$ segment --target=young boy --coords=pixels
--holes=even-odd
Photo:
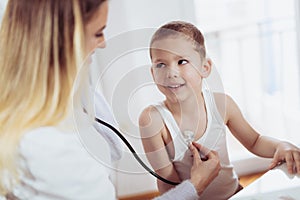
[[[189,173],[192,161],[191,154],[188,148],[188,144],[193,141],[218,152],[221,163],[221,169],[218,176],[205,190],[199,199],[227,199],[240,189],[238,178],[229,160],[226,141],[226,126],[237,139],[251,152],[259,156],[273,158],[270,169],[282,162],[287,162],[288,172],[300,174],[300,149],[290,143],[263,136],[256,132],[243,117],[237,105],[227,94],[213,93],[208,90],[202,90],[203,79],[209,76],[212,64],[211,60],[207,58],[203,35],[196,27],[189,23],[176,21],[164,25],[155,32],[150,43],[150,56],[153,64],[151,70],[153,78],[158,88],[165,96],[165,100],[159,104],[147,107],[141,114],[139,122],[143,145],[149,161],[156,172],[163,177],[175,182],[180,182],[190,177]],[[158,180],[158,189],[162,194],[174,186],[169,185]],[[208,150],[200,152],[205,155]]]

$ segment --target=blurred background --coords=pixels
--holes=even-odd
[[[221,88],[235,100],[240,107],[245,117],[254,128],[262,134],[291,141],[296,144],[300,144],[299,128],[300,120],[300,0],[294,0],[162,0],[153,0],[149,1],[131,0],[126,1],[116,0],[111,0],[109,21],[106,33],[108,40],[122,33],[139,29],[156,28],[167,22],[175,20],[184,20],[194,24],[204,33],[208,54],[212,59],[222,82]],[[117,64],[116,68],[106,81],[102,81],[103,90],[111,105],[122,130],[137,150],[142,153],[142,148],[137,126],[138,116],[142,109],[155,99],[160,101],[160,97],[151,83],[150,70],[146,66],[150,66],[149,56],[147,51],[140,50]],[[126,153],[123,159],[118,165],[119,169],[125,169],[126,172],[117,173],[118,192],[120,196],[149,191],[156,189],[155,180],[149,175],[145,174],[131,155]],[[236,170],[240,176],[265,170],[270,160],[257,158],[242,147],[228,132],[228,145],[230,156]],[[122,45],[131,45],[139,36],[119,43]],[[143,87],[138,87],[141,80],[145,83]],[[131,169],[136,169],[136,173],[132,173]],[[145,38],[152,34],[145,34]]]
[[[154,0],[109,0],[110,8],[108,24],[105,33],[108,45],[106,50],[101,50],[95,54],[92,77],[93,83],[97,89],[102,90],[112,108],[121,129],[134,147],[142,155],[143,151],[137,125],[138,117],[143,108],[155,101],[160,101],[163,97],[157,92],[150,75],[150,62],[147,47],[151,35],[155,29],[167,22],[175,20],[183,20],[193,23],[201,30],[205,37],[208,54],[214,62],[215,78],[212,82],[219,81],[216,90],[222,90],[233,98],[240,107],[245,117],[255,129],[262,134],[290,141],[296,144],[300,145],[299,127],[300,123],[300,0]],[[119,197],[148,192],[156,191],[155,179],[145,172],[130,154],[125,152],[123,159],[114,166],[120,170],[114,170],[117,192]],[[265,170],[270,160],[258,158],[245,150],[228,132],[228,145],[230,157],[239,175],[249,174]],[[1,16],[5,4],[5,0],[0,0]],[[141,44],[135,43],[142,40]],[[120,48],[125,50],[118,52]]]

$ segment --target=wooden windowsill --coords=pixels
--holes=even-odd
[[[152,191],[154,192],[150,192],[139,194],[131,195],[120,197],[119,196],[119,200],[142,200],[140,199],[146,200],[150,200],[154,198],[155,197],[159,196],[159,192],[157,191]],[[266,171],[262,171],[264,172],[261,172],[253,174],[242,176],[240,178],[240,184],[244,187],[248,186],[251,183],[263,175]]]
[[[157,191],[152,191],[154,192],[150,192],[139,194],[131,195],[120,197],[119,196],[119,200],[142,200],[140,199],[146,200],[150,200],[154,198],[155,197],[159,196],[159,192]]]

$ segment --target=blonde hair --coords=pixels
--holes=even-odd
[[[101,4],[104,0],[28,0],[24,1],[16,0],[10,0],[7,5],[0,31],[0,181],[0,194],[6,194],[19,179],[19,168],[17,163],[18,157],[18,145],[23,134],[28,130],[43,126],[48,126],[57,124],[65,118],[69,111],[71,102],[71,94],[73,85],[78,69],[80,62],[83,61],[84,37],[84,33],[83,24],[89,20],[93,13]]]

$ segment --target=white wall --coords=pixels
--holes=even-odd
[[[2,17],[4,13],[5,8],[7,1],[8,0],[1,0],[0,3],[0,22],[2,18]]]

